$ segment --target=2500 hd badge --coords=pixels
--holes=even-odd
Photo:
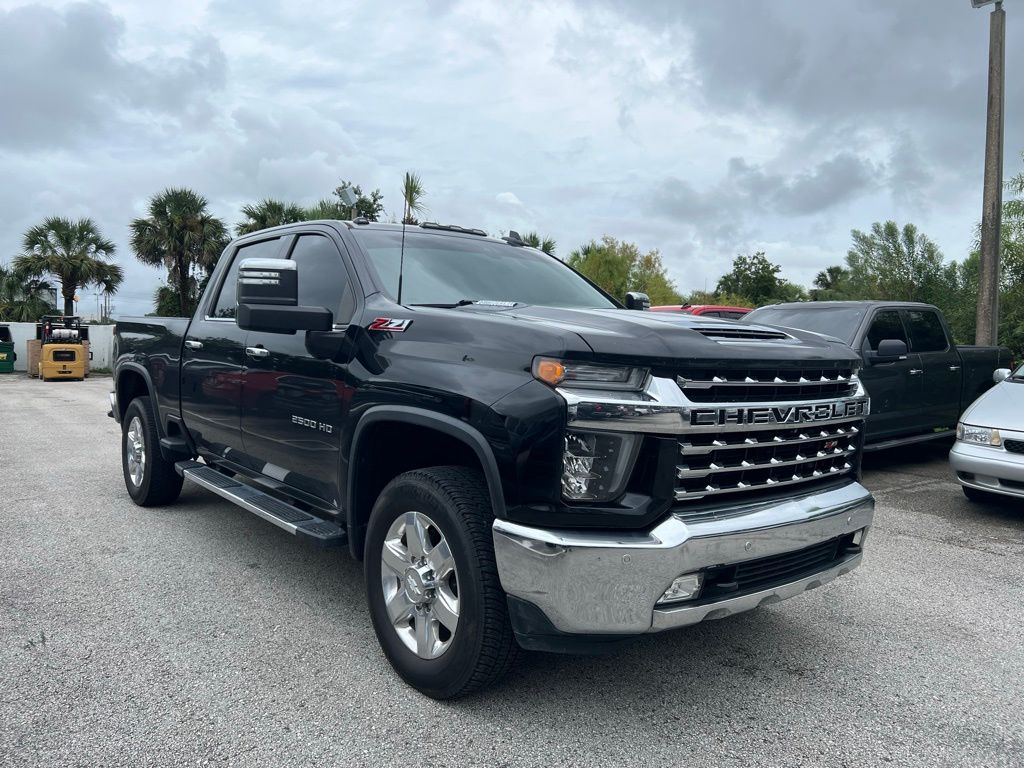
[[[868,400],[849,400],[813,405],[798,405],[783,407],[696,408],[690,411],[690,426],[711,426],[733,424],[741,425],[756,424],[777,424],[804,423],[862,417],[868,415]]]

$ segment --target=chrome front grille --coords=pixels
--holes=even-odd
[[[688,435],[679,441],[680,462],[676,470],[677,478],[675,496],[677,502],[688,503],[719,496],[744,493],[756,496],[771,489],[839,478],[853,473],[860,444],[862,423],[859,418],[841,423],[832,423],[822,426],[781,426],[777,428]]]
[[[754,368],[745,370],[731,370],[725,373],[713,371],[689,370],[677,376],[676,381],[690,402],[709,403],[786,402],[821,400],[853,396],[859,387],[856,372],[853,368],[837,369],[773,369]]]

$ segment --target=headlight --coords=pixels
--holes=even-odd
[[[533,362],[532,370],[534,377],[552,386],[566,385],[576,388],[586,388],[606,390],[621,390],[636,391],[641,390],[648,376],[648,369],[623,366],[615,366],[575,362],[542,357],[536,357]]]
[[[634,461],[638,443],[638,435],[626,433],[577,432],[571,431],[566,434],[563,459],[562,490],[564,498],[571,501],[608,501],[619,495],[624,488]]]
[[[968,443],[987,445],[997,447],[1002,446],[1002,440],[999,431],[996,429],[967,425],[961,422],[957,426],[957,439],[963,442]]]

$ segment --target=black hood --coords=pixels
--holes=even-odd
[[[592,351],[595,359],[611,362],[635,363],[653,366],[677,366],[681,363],[709,367],[722,363],[734,366],[740,361],[747,365],[798,366],[812,362],[842,366],[859,363],[859,358],[851,348],[841,342],[828,340],[815,333],[682,314],[611,309],[571,309],[533,306],[499,307],[484,305],[469,305],[457,311],[468,314],[480,314],[507,319],[510,325],[577,335]]]

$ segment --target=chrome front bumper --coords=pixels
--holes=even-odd
[[[857,482],[836,489],[752,508],[748,513],[728,518],[687,523],[673,515],[648,532],[592,533],[534,528],[496,519],[492,529],[499,576],[505,593],[537,605],[556,629],[564,633],[632,635],[664,630],[725,616],[783,600],[820,585],[857,567],[862,557],[858,554],[829,565],[828,569],[763,591],[701,604],[679,603],[663,607],[655,605],[676,577],[708,567],[731,564],[791,552],[871,526],[875,502],[867,490]]]
[[[958,482],[965,486],[1011,496],[1024,497],[1024,454],[1014,454],[1002,448],[968,443],[957,441],[949,454],[950,465],[956,473]],[[999,430],[1004,440],[1008,439],[1024,441],[1024,433],[1012,432],[1008,430]],[[1009,485],[1004,481],[1009,481],[1015,485]]]

